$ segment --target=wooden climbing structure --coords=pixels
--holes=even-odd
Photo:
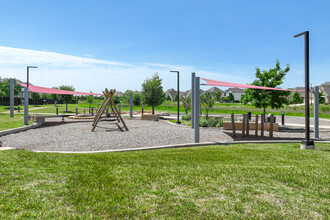
[[[101,106],[97,112],[93,122],[93,126],[92,131],[94,131],[97,125],[101,119],[108,106],[110,106],[111,109],[116,121],[118,122],[116,124],[120,130],[125,131],[123,130],[124,128],[127,132],[128,130],[128,129],[123,119],[117,109],[112,97],[115,93],[116,90],[114,89],[110,90],[106,89],[105,90],[103,93],[105,97],[104,101]],[[118,124],[122,124],[122,128],[120,125]]]

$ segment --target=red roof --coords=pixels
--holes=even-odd
[[[61,90],[57,89],[48,88],[44,87],[36,86],[30,84],[29,86],[29,90],[32,92],[39,93],[53,94],[70,95],[94,95],[103,96],[103,94],[93,93],[78,92],[74,91]],[[24,87],[27,87],[27,85],[22,83],[17,83]]]

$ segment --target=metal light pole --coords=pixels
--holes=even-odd
[[[172,72],[176,72],[177,74],[177,122],[175,123],[180,124],[181,124],[179,117],[179,106],[180,108],[179,103],[179,97],[180,99],[179,95],[179,91],[180,93],[179,88],[179,71],[169,71]]]
[[[29,69],[32,68],[38,68],[35,66],[27,66],[27,86],[25,90],[24,91],[24,124],[27,125],[28,125],[28,113],[29,97]]]
[[[315,149],[314,143],[310,138],[310,115],[309,96],[309,31],[306,31],[301,33],[294,36],[295,38],[304,35],[305,43],[305,140],[302,140],[301,147],[301,149]]]
[[[194,128],[194,103],[195,99],[194,101],[195,93],[195,73],[193,72],[192,71],[191,78],[192,76],[191,81],[191,128]]]

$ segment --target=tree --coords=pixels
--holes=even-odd
[[[325,104],[326,102],[325,101],[325,97],[323,91],[322,91],[320,92],[319,93],[319,103],[321,104]]]
[[[301,97],[299,92],[297,90],[292,96],[291,103],[295,104],[299,104],[303,103],[303,101],[302,97]]]
[[[31,92],[31,94],[30,94],[32,99],[34,100],[34,104],[35,106],[35,101],[38,99],[40,99],[40,94],[39,93]]]
[[[205,107],[206,111],[206,120],[208,120],[208,113],[213,107],[216,101],[220,101],[221,99],[221,91],[218,91],[214,93],[211,93],[207,91],[205,91],[200,97],[200,101],[203,106]]]
[[[273,109],[277,109],[283,107],[284,104],[289,104],[289,103],[286,97],[290,95],[290,91],[271,90],[255,89],[246,89],[242,97],[241,101],[246,105],[249,101],[253,105],[258,108],[263,108],[265,115],[266,113],[266,107],[270,107]],[[284,70],[281,69],[279,60],[276,60],[276,67],[267,71],[263,70],[262,73],[258,67],[256,69],[256,78],[251,85],[267,87],[271,87],[274,88],[282,84],[286,74],[290,70],[289,63]]]
[[[166,101],[171,101],[171,98],[168,94],[166,97]]]
[[[92,95],[88,95],[90,96],[87,96],[86,100],[89,104],[89,109],[90,107],[90,106],[94,101],[94,96]],[[89,92],[92,93],[92,91]]]
[[[62,99],[64,103],[70,103],[72,101],[73,97],[73,95],[60,95],[60,99]],[[75,88],[73,86],[67,85],[62,85],[57,89],[71,91],[75,91]]]
[[[165,98],[165,94],[163,90],[162,83],[162,79],[160,79],[157,73],[156,74],[155,73],[151,79],[149,79],[147,78],[142,85],[142,93],[141,91],[142,102],[145,104],[152,106],[152,114],[154,114],[154,107],[162,104]]]
[[[0,87],[1,95],[5,97],[10,97],[10,79],[8,79],[6,80],[1,83],[0,82]],[[22,87],[18,84],[16,79],[14,79],[14,95],[16,96],[20,94],[21,90]]]
[[[234,102],[234,97],[233,93],[230,92],[227,97],[224,98],[225,101],[230,103],[233,102]]]
[[[139,106],[141,103],[141,95],[136,93],[133,93],[133,105]]]
[[[185,113],[186,115],[188,114],[188,110],[192,109],[191,108],[191,95],[190,95],[186,97],[181,96],[181,100],[184,108],[185,109]]]
[[[115,95],[112,97],[115,104],[119,104],[120,103],[120,99],[118,95]]]
[[[54,101],[58,101],[60,99],[60,95],[56,94],[51,94],[51,96]],[[59,89],[59,87],[52,87],[52,89]]]

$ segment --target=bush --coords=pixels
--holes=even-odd
[[[205,118],[201,118],[200,121],[200,126],[203,127],[207,127],[208,126],[208,122]]]
[[[210,118],[208,121],[208,127],[216,127],[217,122],[215,118]]]
[[[191,115],[187,114],[188,115],[182,115],[182,120],[187,120],[187,121],[191,120]]]

